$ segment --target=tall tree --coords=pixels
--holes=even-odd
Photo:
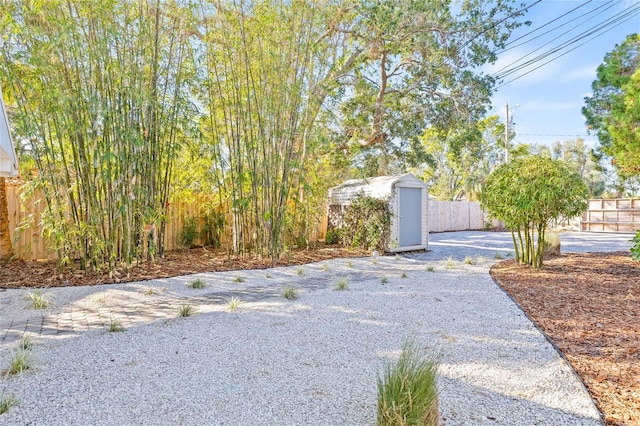
[[[351,26],[353,52],[360,52],[354,67],[341,81],[346,87],[346,100],[339,109],[343,119],[341,124],[352,149],[362,157],[375,156],[382,174],[393,169],[393,163],[413,148],[419,147],[418,140],[427,127],[444,130],[471,125],[485,114],[495,80],[480,71],[479,67],[496,59],[493,52],[507,40],[520,15],[508,1],[493,2],[490,8],[484,1],[467,1],[454,5],[451,1],[363,0],[358,5],[359,18]]]
[[[185,80],[189,72],[187,62],[190,46],[187,39],[191,15],[182,2],[142,0],[123,2],[112,0],[101,2],[81,0],[38,2],[17,0],[5,6],[6,13],[0,21],[0,31],[5,40],[0,76],[7,82],[17,103],[15,126],[22,138],[30,142],[40,176],[34,183],[44,192],[47,206],[43,218],[45,233],[53,242],[61,262],[80,257],[85,268],[115,268],[121,262],[128,264],[152,254],[162,254],[163,233],[173,161],[179,140],[183,137],[189,103],[183,93]]]
[[[428,129],[421,139],[425,151],[430,161],[422,165],[424,180],[430,183],[430,194],[444,200],[475,199],[480,190],[481,184],[492,171],[499,165],[504,162],[504,151],[503,147],[504,125],[500,123],[497,116],[491,116],[461,130],[451,130],[447,132],[439,132],[434,129]],[[419,174],[420,167],[415,171]]]
[[[595,131],[599,139],[601,152],[613,158],[613,163],[623,177],[631,176],[640,174],[640,108],[638,100],[638,84],[640,84],[640,35],[633,34],[628,36],[622,44],[616,46],[611,52],[607,53],[602,64],[598,67],[597,78],[592,84],[593,95],[585,98],[585,104],[582,111],[591,130]]]

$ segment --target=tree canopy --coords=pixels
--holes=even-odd
[[[427,128],[446,132],[482,119],[495,81],[480,70],[481,65],[495,60],[494,52],[504,44],[523,13],[510,0],[486,1],[338,0],[249,1],[241,0],[136,0],[132,1],[54,0],[42,2],[14,0],[0,11],[0,35],[3,41],[0,80],[9,93],[17,138],[33,157],[38,170],[33,185],[45,192],[47,207],[43,220],[47,235],[55,242],[61,259],[81,256],[86,266],[114,268],[119,262],[129,263],[161,252],[168,205],[176,200],[197,199],[206,210],[212,238],[225,242],[230,253],[253,253],[275,259],[291,245],[304,244],[318,219],[327,188],[343,178],[401,171],[425,158],[419,138]]]
[[[602,64],[598,67],[597,78],[592,85],[593,95],[585,98],[585,105],[582,110],[590,129],[596,132],[600,142],[602,152],[613,158],[613,163],[623,176],[629,176],[640,175],[640,88],[640,35],[634,34],[628,36],[622,44],[616,45],[614,49],[606,55]]]
[[[543,261],[546,229],[552,221],[564,217],[574,217],[583,212],[587,207],[586,199],[588,195],[588,189],[580,176],[561,161],[538,155],[532,155],[519,158],[510,163],[501,165],[489,177],[485,183],[481,197],[481,204],[493,217],[504,222],[507,227],[511,229],[517,259],[519,263],[529,264],[536,268],[542,267]],[[534,240],[537,233],[537,242]]]

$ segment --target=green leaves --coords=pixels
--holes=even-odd
[[[580,177],[561,162],[542,156],[525,156],[511,163],[502,165],[491,174],[484,185],[481,200],[482,206],[494,217],[504,222],[506,226],[518,235],[519,247],[514,234],[514,242],[517,260],[521,263],[526,263],[536,267],[542,267],[545,232],[550,222],[561,217],[575,217],[587,208],[588,189]],[[533,233],[537,233],[538,238],[537,245],[533,240]]]
[[[616,45],[614,49],[606,55],[603,62],[598,68],[598,78],[592,83],[593,95],[585,98],[585,105],[582,110],[590,129],[597,133],[602,151],[615,159],[613,163],[624,177],[640,175],[640,134],[637,124],[640,119],[640,104],[637,100],[640,93],[638,86],[640,82],[640,35],[633,34],[628,36],[621,45]]]

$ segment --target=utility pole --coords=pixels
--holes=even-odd
[[[506,104],[506,112],[505,133],[505,164],[509,163],[509,106],[507,101]]]

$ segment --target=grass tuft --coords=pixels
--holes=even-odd
[[[435,267],[433,266],[428,266],[426,269],[426,271],[431,272],[435,272]]]
[[[375,265],[379,263],[377,261],[376,259],[372,259],[371,262],[371,264]]]
[[[7,412],[10,408],[11,407],[17,403],[17,399],[12,395],[10,394],[6,394],[2,393],[4,394],[0,394],[0,414],[3,414]]]
[[[241,303],[241,300],[238,298],[234,296],[233,298],[232,296],[228,303],[229,309],[233,311],[237,310]]]
[[[273,277],[272,276],[270,273],[266,273],[265,276],[268,280],[269,279]]]
[[[475,261],[473,257],[472,256],[468,256],[464,258],[464,263],[470,265],[474,265],[475,263]]]
[[[24,299],[31,303],[31,307],[34,309],[43,309],[47,308],[50,304],[50,302],[40,288],[32,292],[28,292]]]
[[[189,287],[193,289],[202,289],[206,287],[206,283],[203,279],[197,278],[189,284]]]
[[[495,253],[494,258],[494,259],[501,260],[505,258],[499,253]]]
[[[289,286],[285,286],[282,292],[282,295],[285,299],[290,300],[294,300],[298,298],[296,291],[293,287]]]
[[[408,274],[407,273],[403,271],[401,274],[401,278],[407,278],[408,276]]]
[[[452,269],[455,267],[456,263],[452,256],[449,256],[444,259],[444,268],[447,269]]]
[[[477,263],[483,263],[487,261],[485,260],[487,260],[485,256],[479,255],[481,256],[477,256],[476,259]]]
[[[108,331],[111,332],[121,332],[125,331],[125,327],[118,321],[113,319],[111,319],[108,327]]]
[[[322,270],[325,272],[329,271],[330,269],[330,268],[327,264],[323,264],[322,266]]]
[[[182,317],[188,317],[193,315],[194,311],[193,307],[189,304],[183,304],[179,309],[179,316]]]
[[[301,268],[297,270],[297,275],[301,276],[304,275],[304,270]]]
[[[352,261],[348,261],[347,263],[347,267],[349,268],[353,268],[353,263]]]
[[[22,349],[19,348],[12,352],[11,358],[9,366],[5,371],[5,375],[16,375],[21,373],[26,370],[33,368],[33,362],[30,350]]]
[[[439,425],[438,397],[436,383],[437,360],[433,359],[423,359],[415,345],[408,343],[404,345],[400,358],[396,363],[387,365],[382,375],[378,377],[378,396],[377,425],[382,426],[413,425]]]
[[[147,290],[146,294],[150,296],[156,294],[156,290],[152,287],[151,287]]]
[[[233,282],[240,283],[244,282],[245,280],[244,278],[240,276],[236,276],[233,280]]]
[[[382,277],[381,280],[381,284],[383,284],[383,285],[388,283],[388,281],[389,281],[387,277]]]
[[[341,278],[337,281],[335,289],[336,290],[340,291],[349,290],[349,279],[345,277],[344,277],[342,278]]]
[[[27,351],[31,350],[33,347],[33,343],[30,338],[29,335],[25,334],[20,341],[18,345],[18,349],[24,350]]]

